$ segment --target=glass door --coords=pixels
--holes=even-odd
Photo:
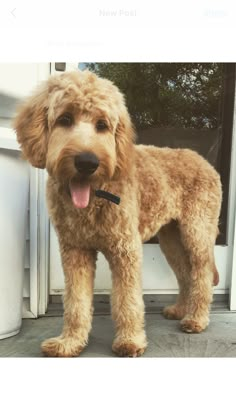
[[[93,63],[75,63],[77,64],[57,63],[57,71],[71,70],[72,68],[87,69],[113,81],[125,95],[128,108],[137,131],[137,143],[152,144],[159,147],[188,148],[195,150],[207,159],[216,169],[220,174],[223,187],[223,200],[220,221],[220,234],[217,239],[215,250],[216,261],[220,276],[220,283],[215,289],[215,293],[223,294],[228,293],[231,286],[232,253],[233,245],[233,231],[235,212],[235,191],[233,179],[236,169],[234,160],[231,154],[232,146],[235,142],[233,134],[233,125],[235,90],[235,64],[211,63]],[[157,237],[153,237],[144,247],[143,285],[145,293],[171,294],[177,292],[177,283],[173,274],[159,248]],[[60,293],[63,288],[63,279],[55,234],[51,227],[50,280],[50,294]],[[101,293],[109,291],[111,285],[108,267],[105,261],[101,255],[99,262],[96,284],[96,290]]]

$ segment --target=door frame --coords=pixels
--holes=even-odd
[[[229,214],[227,228],[228,244],[229,250],[228,267],[227,272],[230,279],[229,302],[229,307],[231,311],[236,311],[236,181],[236,118],[236,94],[235,92],[234,105],[233,124],[232,139],[231,160],[230,173],[229,196]]]

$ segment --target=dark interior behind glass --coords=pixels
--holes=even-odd
[[[220,173],[223,186],[223,201],[220,222],[220,234],[217,241],[221,245],[227,243],[226,233],[227,223],[229,182],[232,136],[233,114],[235,83],[235,64],[211,63],[82,63],[78,66],[82,69],[88,68],[102,77],[112,80],[121,90],[125,95],[128,108],[137,131],[137,143],[152,144],[160,147],[185,148],[190,148],[196,151],[206,158]],[[156,237],[150,241],[156,243]]]

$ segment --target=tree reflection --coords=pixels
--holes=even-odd
[[[132,116],[133,122],[138,129],[147,128],[151,126],[162,127],[176,127],[200,129],[205,128],[213,129],[219,127],[220,119],[220,107],[222,91],[222,86],[223,64],[215,63],[83,63],[83,66],[95,71],[99,76],[107,78],[113,81],[121,90],[125,94],[128,108]]]

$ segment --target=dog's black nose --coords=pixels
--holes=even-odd
[[[99,161],[96,155],[90,152],[84,152],[75,156],[74,164],[78,172],[87,175],[89,175],[95,172],[99,165]]]

